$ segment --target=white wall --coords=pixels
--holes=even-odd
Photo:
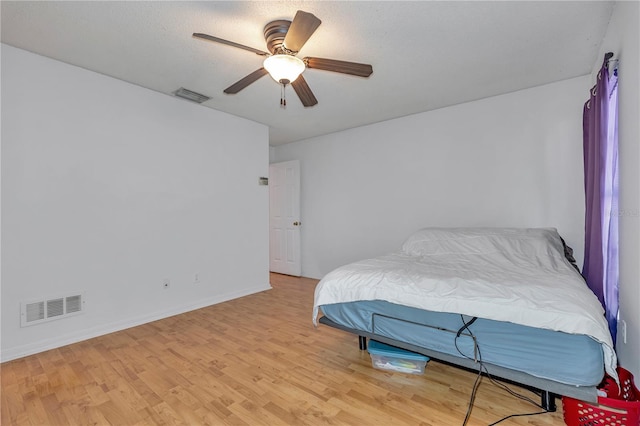
[[[625,345],[620,328],[617,340],[617,351],[620,364],[633,373],[637,381],[640,376],[640,196],[640,128],[639,124],[640,108],[640,2],[617,2],[604,40],[601,47],[601,53],[594,65],[594,70],[600,69],[605,52],[612,51],[619,60],[619,130],[619,162],[620,214],[619,221],[620,245],[620,319],[627,322],[627,342]],[[595,83],[595,71],[591,81]]]
[[[268,130],[265,126],[14,48],[2,44],[2,361],[270,288],[268,273],[268,187],[258,186],[258,177],[268,175]],[[20,302],[75,293],[82,290],[86,298],[85,314],[20,329]],[[161,289],[164,278],[171,279],[170,289]],[[194,284],[194,273],[199,273],[201,283]]]
[[[272,156],[273,162],[297,159],[301,160],[302,255],[303,275],[319,278],[337,266],[356,260],[396,250],[410,233],[424,226],[556,226],[581,259],[583,250],[584,206],[582,160],[582,105],[590,84],[590,77],[586,76],[544,86],[379,123],[277,147]]]

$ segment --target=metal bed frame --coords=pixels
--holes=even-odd
[[[575,386],[537,377],[523,372],[495,365],[485,362],[480,363],[471,358],[460,357],[407,343],[371,332],[352,328],[339,324],[324,316],[318,320],[322,324],[354,334],[359,335],[359,350],[367,350],[367,338],[421,354],[440,361],[477,372],[484,368],[492,377],[501,379],[534,390],[541,391],[541,407],[548,411],[556,411],[555,397],[562,395],[593,403],[597,402],[597,386]],[[442,330],[456,333],[458,331]]]

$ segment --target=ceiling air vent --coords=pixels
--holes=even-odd
[[[68,296],[27,302],[21,302],[21,326],[23,327],[83,313],[85,300],[83,294],[76,294]]]
[[[198,103],[202,103],[212,98],[201,94],[181,87],[173,93],[175,96],[194,102]]]

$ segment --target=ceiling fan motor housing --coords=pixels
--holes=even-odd
[[[264,29],[264,34],[267,46],[267,48],[271,54],[288,54],[295,53],[287,50],[283,45],[285,37],[291,24],[291,21],[285,20],[277,20],[268,23]]]

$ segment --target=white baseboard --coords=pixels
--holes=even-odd
[[[0,361],[5,362],[53,349],[126,329],[198,309],[235,299],[268,290],[273,288],[269,285],[262,287],[255,287],[236,292],[227,293],[210,298],[202,300],[194,304],[187,304],[175,307],[169,310],[156,312],[121,321],[117,321],[104,326],[90,328],[83,330],[79,333],[71,333],[54,338],[43,340],[13,348],[0,352]]]

